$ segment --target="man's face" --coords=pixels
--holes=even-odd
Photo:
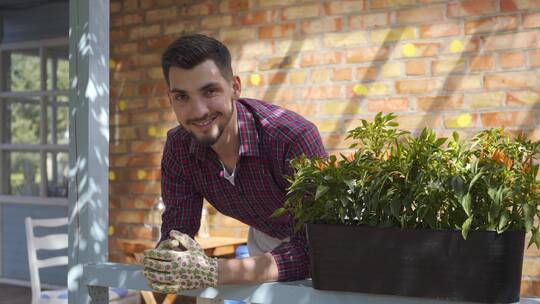
[[[230,124],[234,111],[234,100],[239,97],[240,87],[239,79],[235,76],[231,81],[227,81],[221,74],[219,69],[212,60],[207,60],[189,70],[184,69],[177,67],[171,67],[169,71],[169,97],[178,121],[196,140],[205,145],[210,146],[216,143],[224,131]]]

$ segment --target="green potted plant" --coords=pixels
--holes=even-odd
[[[434,131],[424,128],[416,137],[406,131],[399,130],[393,114],[378,113],[372,123],[362,119],[362,125],[350,131],[348,136],[356,141],[354,155],[347,156],[309,159],[303,156],[291,161],[295,173],[289,179],[288,198],[283,208],[277,210],[274,215],[290,214],[295,218],[297,230],[306,227],[311,258],[311,269],[314,288],[407,296],[438,298],[484,302],[517,302],[519,298],[525,232],[531,232],[531,244],[540,245],[540,235],[538,223],[540,198],[540,183],[536,178],[539,169],[540,141],[533,142],[520,135],[514,138],[506,135],[502,129],[491,129],[479,132],[469,142],[462,141],[455,132],[451,139],[437,137]]]

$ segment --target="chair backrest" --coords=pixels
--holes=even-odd
[[[68,263],[68,256],[60,256],[38,260],[37,250],[58,250],[68,248],[68,233],[46,235],[41,237],[36,237],[34,233],[34,227],[58,227],[68,225],[68,218],[38,219],[33,219],[28,216],[25,220],[25,222],[28,256],[32,294],[32,302],[33,304],[37,303],[41,295],[41,286],[40,282],[39,269],[42,268],[67,265]]]

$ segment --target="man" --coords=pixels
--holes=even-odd
[[[162,160],[162,196],[166,207],[163,216],[162,239],[158,248],[145,252],[145,274],[151,287],[156,291],[169,292],[227,284],[237,284],[304,279],[309,276],[309,259],[304,231],[293,232],[293,218],[287,216],[274,219],[271,214],[285,202],[288,183],[284,177],[293,173],[289,161],[303,154],[309,156],[327,156],[316,126],[295,113],[259,100],[240,98],[241,86],[239,77],[233,75],[229,50],[220,42],[204,35],[182,36],[168,47],[162,57],[162,67],[169,90],[169,98],[180,126],[168,132]],[[248,245],[251,257],[243,259],[214,259],[206,256],[193,238],[199,228],[203,197],[222,213],[235,218],[250,226]]]

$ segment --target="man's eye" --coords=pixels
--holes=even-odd
[[[218,94],[218,90],[213,88],[206,90],[205,93],[207,97],[213,97],[217,95]]]
[[[188,100],[188,96],[184,94],[178,94],[176,95],[175,96],[175,100],[177,101],[181,101],[183,102]]]

